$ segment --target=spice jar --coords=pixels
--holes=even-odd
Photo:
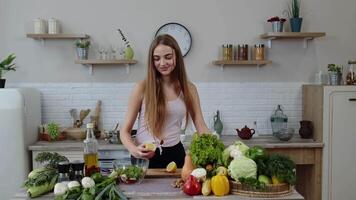
[[[59,184],[61,182],[66,182],[70,180],[69,177],[70,163],[66,161],[63,161],[58,163],[58,180]]]
[[[59,32],[59,25],[58,20],[57,20],[54,18],[50,18],[48,21],[48,33],[51,34],[58,34]]]
[[[258,44],[254,45],[254,51],[253,49],[254,56],[254,60],[264,60],[265,58],[264,53],[265,55],[264,50],[264,44]]]
[[[241,44],[243,45],[238,45],[238,60],[248,60],[248,45],[246,44]]]
[[[38,18],[34,20],[34,33],[37,34],[42,34],[46,33],[46,21],[40,18]]]
[[[71,176],[71,180],[76,180],[80,182],[83,177],[84,177],[84,172],[83,174],[84,168],[84,162],[82,161],[76,160],[71,163],[72,172]]]
[[[233,59],[233,48],[232,44],[224,44],[226,45],[222,45],[223,55],[223,60],[228,61],[234,60]]]

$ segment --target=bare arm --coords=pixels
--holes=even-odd
[[[132,141],[131,136],[131,131],[140,110],[142,104],[144,93],[144,82],[142,81],[138,83],[137,83],[134,88],[129,99],[128,108],[123,126],[121,128],[120,133],[120,137],[121,141],[123,144],[134,157],[145,157],[149,158],[153,156],[151,152],[147,152],[143,146],[142,145],[138,146]]]
[[[198,93],[195,85],[191,83],[190,84],[190,88],[193,99],[193,107],[195,115],[196,116],[192,119],[195,126],[199,134],[200,133],[209,133],[211,132],[208,128],[204,120],[200,104],[200,101]]]

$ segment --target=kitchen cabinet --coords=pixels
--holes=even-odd
[[[32,153],[32,168],[36,168],[42,165],[34,160],[38,153],[43,152],[56,152],[62,155],[67,157],[70,161],[79,160],[83,160],[84,156],[83,155],[83,151],[84,147],[83,142],[79,141],[72,141],[69,140],[65,141],[51,142],[39,141],[34,144],[29,146],[29,149]],[[109,144],[102,140],[99,140],[99,147],[98,151],[99,161],[102,168],[112,168],[112,162],[113,160],[129,156],[129,152],[125,148],[123,145],[115,144]]]
[[[281,39],[302,39],[303,41],[303,47],[306,48],[307,48],[308,41],[318,37],[323,37],[326,35],[325,32],[269,32],[261,35],[260,34],[260,38],[269,40],[268,41],[268,47],[271,48],[272,46],[272,40]]]
[[[351,199],[355,198],[354,190],[355,190],[354,182],[356,179],[356,161],[352,155],[356,155],[356,148],[353,147],[356,140],[356,86],[331,86],[305,85],[303,88],[303,119],[313,121],[314,125],[314,139],[321,142],[324,142],[325,146],[323,151],[322,188],[322,199],[328,200]]]

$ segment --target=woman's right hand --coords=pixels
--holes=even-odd
[[[136,146],[136,148],[135,148],[130,152],[132,156],[134,156],[136,158],[144,158],[148,159],[152,158],[155,154],[155,152],[154,151],[150,151],[145,148],[143,143],[142,145],[141,143],[141,145]]]

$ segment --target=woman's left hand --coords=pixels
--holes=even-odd
[[[146,149],[144,144],[142,144],[138,146],[137,147],[139,151],[139,156],[142,158],[150,159],[151,158],[155,155],[155,151],[151,151]]]

